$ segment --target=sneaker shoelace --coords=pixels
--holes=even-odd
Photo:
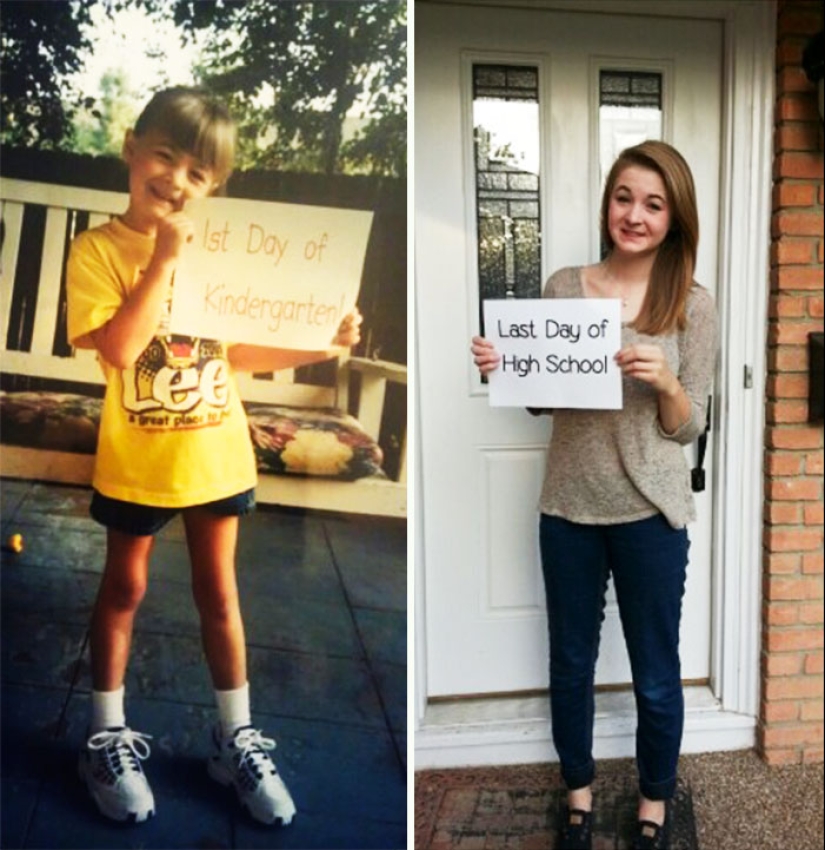
[[[251,773],[255,777],[256,783],[263,780],[265,768],[273,774],[277,773],[274,765],[269,756],[267,751],[275,749],[276,743],[273,739],[264,737],[259,729],[247,728],[237,732],[233,740],[233,744],[237,751],[237,762],[239,770],[247,774]]]
[[[106,730],[96,733],[89,738],[87,744],[89,751],[101,751],[115,774],[121,776],[128,772],[135,772],[142,773],[140,761],[147,759],[150,754],[150,748],[147,742],[152,736],[137,732],[128,728],[114,730]]]

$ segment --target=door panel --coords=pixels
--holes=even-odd
[[[517,9],[419,4],[416,10],[416,283],[426,600],[428,687],[429,696],[514,692],[547,688],[547,638],[537,540],[537,502],[551,422],[514,409],[491,409],[469,353],[469,340],[479,329],[478,254],[472,108],[472,65],[481,61],[535,65],[539,72],[541,249],[542,281],[555,269],[598,260],[598,209],[601,186],[599,158],[599,72],[604,69],[662,74],[662,135],[684,153],[696,178],[702,232],[696,278],[714,292],[717,246],[722,36],[718,23]],[[707,678],[709,667],[711,491],[697,496],[699,519],[690,529],[692,545],[682,631],[684,678]],[[599,684],[627,683],[630,674],[611,586],[596,677]],[[617,122],[611,144],[620,145],[639,129]]]

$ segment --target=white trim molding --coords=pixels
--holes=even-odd
[[[721,330],[721,347],[714,416],[714,484],[719,494],[713,532],[711,683],[686,689],[684,752],[740,749],[753,747],[759,703],[759,671],[761,579],[762,479],[770,219],[776,3],[772,0],[681,0],[678,4],[653,0],[417,0],[462,5],[490,5],[583,12],[646,15],[720,20],[724,27],[723,121],[718,304]],[[556,758],[550,737],[547,699],[539,697],[428,703],[425,659],[427,655],[423,529],[415,529],[415,765],[416,769],[548,761]],[[593,753],[598,758],[628,756],[634,752],[635,714],[630,693],[599,693]],[[415,492],[416,516],[421,517],[427,482],[420,480]],[[416,434],[416,457],[423,450]],[[744,377],[747,369],[752,378],[747,386]]]
[[[720,261],[719,273],[726,300],[718,305],[722,332],[718,384],[725,411],[716,410],[715,424],[719,433],[717,467],[724,498],[719,500],[714,532],[715,569],[713,610],[712,686],[724,709],[755,716],[758,712],[763,486],[762,479],[772,171],[772,146],[776,4],[771,2],[730,2],[726,24],[725,55],[725,120],[724,124]]]
[[[549,701],[546,697],[521,698],[471,701],[431,705],[427,712],[427,723],[415,732],[416,769],[436,769],[463,766],[540,763],[558,760],[550,734]],[[685,688],[685,724],[681,751],[685,753],[746,749],[753,747],[755,722],[753,717],[722,710],[708,687]],[[622,691],[597,693],[594,732],[594,755],[596,759],[634,757],[636,718],[632,692]]]

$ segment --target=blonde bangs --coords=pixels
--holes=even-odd
[[[232,172],[234,164],[236,141],[235,127],[232,123],[216,122],[208,122],[201,126],[191,149],[196,157],[215,171],[217,182],[222,185]]]

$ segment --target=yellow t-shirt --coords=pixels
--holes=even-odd
[[[256,486],[257,474],[248,425],[224,342],[172,335],[168,332],[170,295],[156,335],[131,369],[119,370],[99,357],[107,383],[92,486],[106,496],[139,504],[175,508],[204,504],[231,496]],[[153,253],[154,238],[132,230],[117,219],[107,224],[79,235],[72,244],[67,269],[68,334],[71,345],[93,349],[90,333],[111,319],[138,282]]]

